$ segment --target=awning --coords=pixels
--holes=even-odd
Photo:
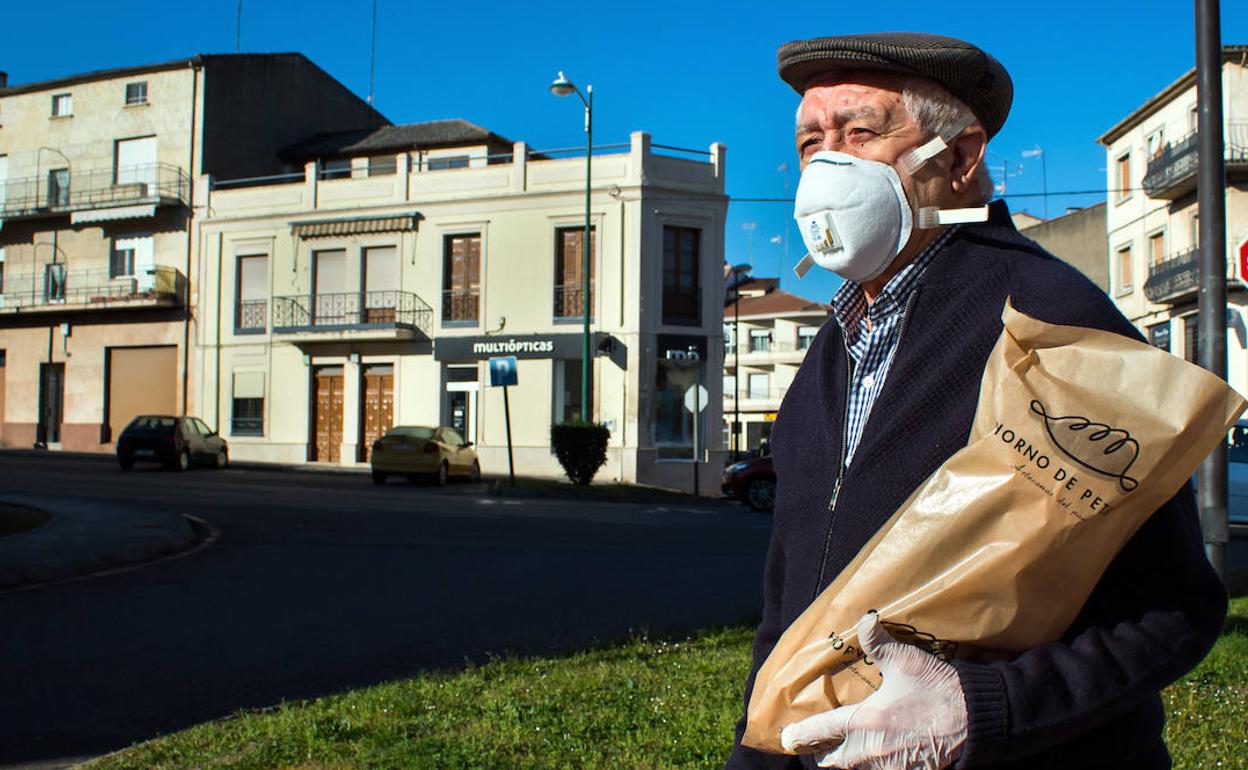
[[[290,223],[293,235],[302,238],[315,238],[391,232],[407,232],[416,230],[420,215],[416,212],[401,214],[326,220],[308,220]]]
[[[75,211],[71,213],[71,224],[75,224],[126,219],[149,218],[155,216],[157,204],[132,205],[131,206]]]

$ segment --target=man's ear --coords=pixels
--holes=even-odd
[[[952,157],[950,171],[951,189],[957,197],[963,198],[975,190],[975,179],[984,163],[986,153],[987,139],[986,130],[976,121],[951,142]]]

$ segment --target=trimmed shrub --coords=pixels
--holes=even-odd
[[[557,458],[569,479],[577,485],[588,485],[598,470],[605,464],[607,443],[610,434],[605,425],[575,421],[570,421],[551,425],[550,434],[552,447]]]

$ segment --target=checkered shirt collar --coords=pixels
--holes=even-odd
[[[868,314],[873,318],[885,317],[901,310],[918,284],[929,265],[959,227],[954,225],[942,233],[918,255],[889,280],[869,307],[860,283],[847,281],[835,292],[831,301],[833,313],[847,338],[852,338],[861,319]]]

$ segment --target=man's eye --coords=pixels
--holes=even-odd
[[[877,136],[876,132],[864,127],[859,126],[849,128],[846,133],[851,140],[858,141],[864,141]]]

